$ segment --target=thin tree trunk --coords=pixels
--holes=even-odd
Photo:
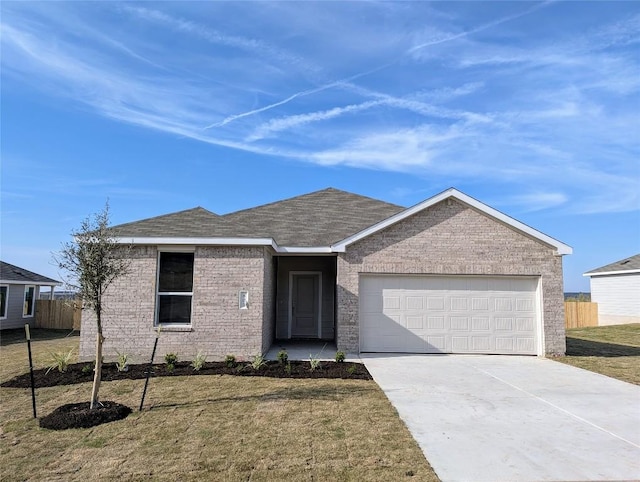
[[[102,363],[102,346],[104,339],[100,330],[97,335],[96,342],[96,357],[94,375],[94,379],[91,397],[90,409],[96,408],[98,403],[98,395],[101,381]]]

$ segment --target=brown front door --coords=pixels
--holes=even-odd
[[[319,297],[320,279],[320,275],[315,273],[307,274],[292,274],[291,307],[291,338],[319,338],[319,313],[320,301]]]

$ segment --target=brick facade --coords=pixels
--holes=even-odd
[[[565,354],[565,344],[562,257],[554,254],[554,248],[545,245],[500,223],[456,200],[441,202],[398,223],[348,246],[345,253],[339,254],[337,269],[337,344],[339,349],[355,352],[359,349],[358,294],[360,273],[468,275],[523,275],[540,276],[543,302],[544,350],[545,354]]]
[[[194,277],[191,327],[179,332],[168,328],[161,333],[155,361],[160,361],[166,352],[176,352],[180,360],[190,360],[200,350],[212,361],[231,353],[239,358],[248,359],[255,354],[264,353],[271,343],[273,322],[273,271],[272,256],[267,247],[196,247],[194,258]],[[116,351],[130,353],[135,363],[147,361],[151,353],[156,332],[154,324],[155,315],[158,248],[154,246],[137,246],[132,249],[130,272],[115,281],[104,297],[103,333],[105,337],[104,351],[106,360],[115,359]],[[86,310],[82,317],[80,356],[82,360],[90,359],[95,355],[96,317]],[[238,296],[240,290],[249,290],[249,309],[240,310]]]

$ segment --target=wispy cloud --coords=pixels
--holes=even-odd
[[[468,13],[456,3],[430,5],[353,3],[325,6],[286,3],[262,4],[215,4],[201,17],[182,5],[166,4],[101,4],[101,16],[73,3],[46,4],[46,13],[15,3],[2,8],[2,75],[15,89],[24,84],[114,120],[252,155],[273,156],[324,166],[344,166],[406,173],[426,179],[455,179],[506,185],[516,193],[508,199],[524,210],[562,209],[588,212],[638,210],[637,179],[638,130],[640,15],[636,13],[589,23],[592,27],[560,28],[585,18],[560,20],[546,31],[541,14],[557,15],[556,9],[574,8],[565,3],[507,4]],[[442,15],[418,16],[413,9],[437,9]],[[128,25],[118,30],[105,17]],[[235,9],[247,11],[246,17],[235,15]],[[372,22],[358,21],[368,15]]]

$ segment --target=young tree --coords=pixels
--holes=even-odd
[[[97,331],[95,369],[90,408],[96,408],[102,373],[103,319],[104,308],[103,297],[106,291],[113,281],[127,273],[129,268],[128,247],[118,243],[109,229],[109,205],[107,201],[103,210],[85,219],[78,230],[72,232],[73,240],[62,245],[62,250],[53,257],[60,268],[68,273],[67,284],[78,291],[82,299],[83,309],[90,309],[95,314],[97,323]]]

